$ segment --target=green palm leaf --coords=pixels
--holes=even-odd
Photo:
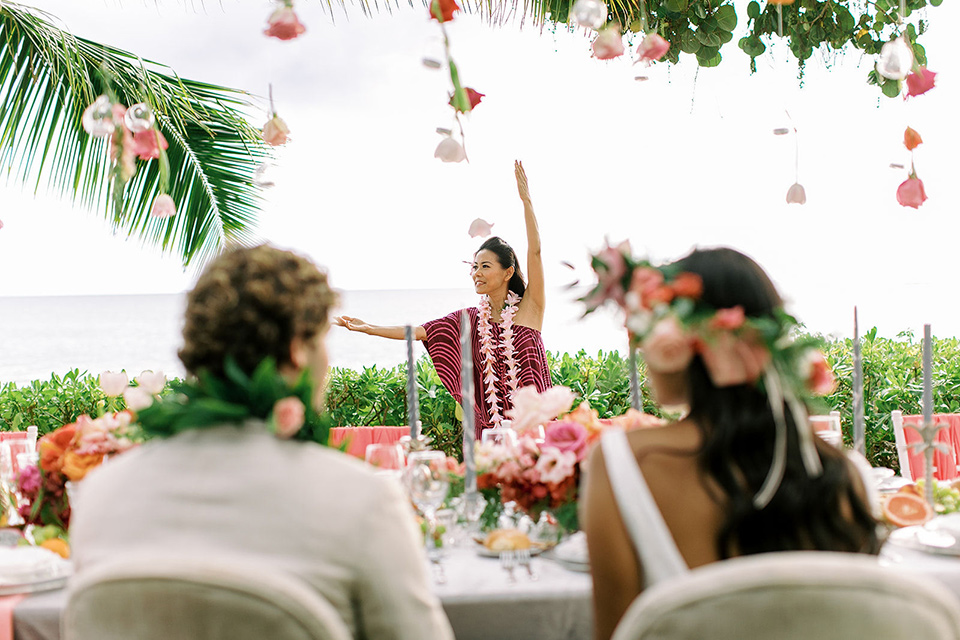
[[[179,78],[172,70],[127,52],[82,39],[54,26],[48,17],[35,10],[0,0],[0,159],[10,179],[33,184],[38,191],[42,185],[89,208],[103,208],[115,228],[181,256],[185,265],[197,260],[201,265],[230,243],[251,244],[260,196],[252,180],[256,167],[270,152],[243,114],[252,108],[246,92]],[[153,107],[161,131],[169,143],[170,193],[179,208],[176,217],[161,219],[149,216],[153,200],[162,190],[158,161],[138,162],[138,170],[121,194],[110,194],[108,139],[92,139],[80,126],[83,109],[109,88],[125,106],[144,101]]]

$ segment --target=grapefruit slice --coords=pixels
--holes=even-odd
[[[882,508],[885,519],[894,526],[901,527],[922,525],[932,518],[934,514],[933,510],[924,499],[914,494],[905,492],[899,492],[890,496],[883,504]]]

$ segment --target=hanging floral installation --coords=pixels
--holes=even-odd
[[[305,33],[306,29],[299,19],[293,8],[294,4],[292,0],[277,0],[278,7],[272,13],[269,17],[267,27],[264,31],[265,35],[286,41],[294,39]]]
[[[261,132],[261,136],[264,142],[271,146],[279,146],[283,145],[289,140],[290,129],[283,119],[278,115],[274,104],[272,89],[272,84],[268,89],[270,110],[269,114],[269,118],[262,128]],[[257,169],[260,173],[262,165]]]
[[[460,140],[456,140],[452,129],[438,126],[437,131],[443,138],[436,148],[434,156],[444,162],[451,163],[458,163],[468,159],[463,126],[460,115],[469,113],[479,104],[485,95],[469,87],[463,87],[459,75],[459,70],[450,53],[450,39],[445,25],[454,19],[455,14],[462,10],[455,0],[432,0],[430,4],[430,18],[437,21],[442,31],[444,54],[453,89],[449,97],[449,105],[454,109],[454,117]],[[442,69],[443,63],[429,58],[423,60],[424,66],[431,69]]]
[[[773,134],[777,136],[784,136],[792,132],[794,141],[794,157],[795,181],[789,188],[786,195],[786,200],[787,204],[797,204],[802,205],[806,203],[806,196],[804,187],[799,183],[799,147],[798,132],[796,126],[792,124],[790,127],[781,127],[773,130]],[[788,111],[786,114],[789,121],[792,120]]]

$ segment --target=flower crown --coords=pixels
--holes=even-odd
[[[781,382],[799,397],[829,394],[835,389],[835,381],[814,337],[796,337],[797,320],[780,308],[770,317],[749,317],[740,306],[717,309],[702,300],[703,284],[699,275],[682,271],[678,265],[655,266],[647,260],[632,257],[629,243],[625,242],[615,247],[608,245],[591,258],[598,282],[584,299],[588,314],[610,300],[624,310],[631,346],[640,348],[648,367],[665,374],[685,370],[695,355],[700,355],[713,383],[719,387],[758,382],[770,366],[778,372]]]

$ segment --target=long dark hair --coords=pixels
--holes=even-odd
[[[777,430],[767,394],[753,383],[720,388],[714,386],[700,357],[696,356],[688,369],[690,416],[702,435],[702,446],[697,454],[700,471],[719,486],[722,493],[713,497],[724,506],[724,519],[716,542],[719,558],[774,551],[810,549],[877,553],[879,546],[875,521],[863,497],[853,469],[841,451],[815,437],[815,442],[823,467],[822,476],[809,478],[800,456],[799,437],[789,408],[784,409],[787,425],[787,462],[784,477],[774,497],[765,508],[757,510],[752,502],[770,470]],[[702,302],[718,309],[741,306],[749,317],[771,317],[783,304],[770,279],[752,259],[730,248],[696,250],[676,264],[679,270],[698,274],[703,280]]]
[[[488,250],[494,253],[497,257],[498,262],[504,270],[513,267],[515,271],[508,284],[508,289],[513,292],[522,297],[526,287],[524,278],[515,252],[511,246],[500,237],[494,236],[487,239],[478,249],[474,256],[482,250]]]

